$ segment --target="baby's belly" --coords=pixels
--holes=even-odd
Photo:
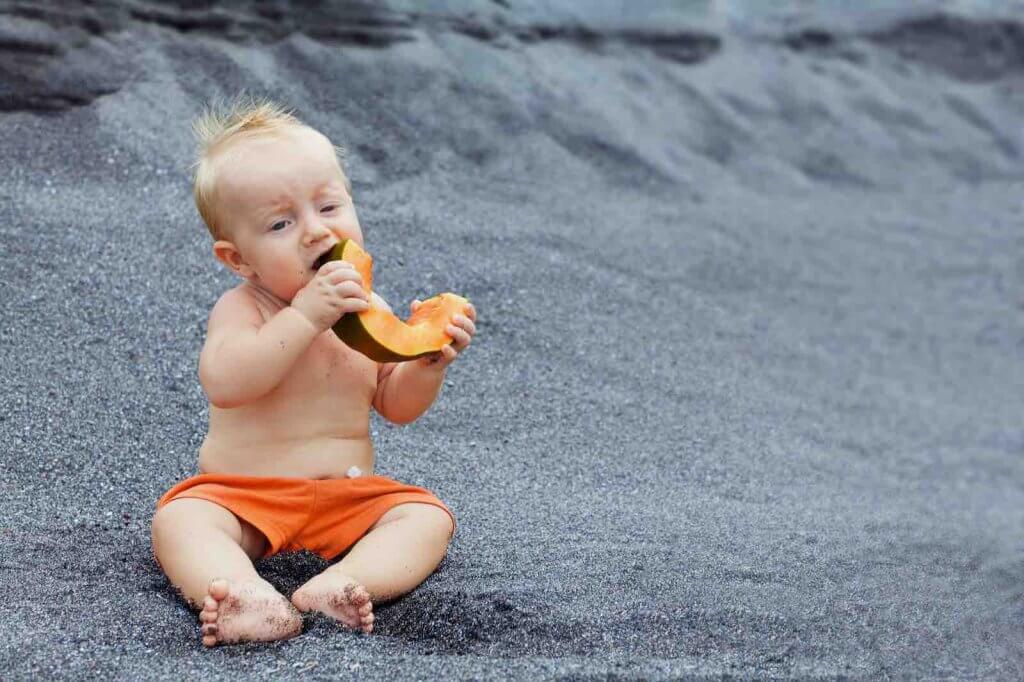
[[[269,437],[265,430],[257,434],[248,434],[235,432],[221,433],[212,428],[199,450],[199,469],[201,473],[218,473],[251,476],[265,476],[307,478],[341,478],[346,476],[351,467],[358,467],[363,475],[372,474],[374,462],[374,450],[368,434],[341,437],[336,435],[296,435]]]
[[[376,387],[377,364],[343,345],[332,332],[324,332],[311,346],[274,390],[250,403],[229,410],[210,405],[209,431],[199,453],[199,469],[204,473],[307,478],[341,478],[355,465],[365,474],[372,473],[374,456],[369,434],[370,410]]]

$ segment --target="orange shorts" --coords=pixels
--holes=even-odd
[[[242,476],[221,474],[201,474],[180,482],[163,495],[157,504],[157,510],[175,499],[196,498],[216,503],[259,529],[270,542],[264,558],[283,551],[310,550],[329,560],[352,546],[392,507],[405,503],[424,503],[439,507],[448,513],[455,525],[454,515],[440,500],[425,488],[402,484],[387,477],[370,475],[353,478],[317,479]]]

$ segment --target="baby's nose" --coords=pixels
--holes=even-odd
[[[308,225],[306,232],[306,238],[309,243],[316,241],[330,235],[330,231],[324,223],[318,220],[314,220]]]

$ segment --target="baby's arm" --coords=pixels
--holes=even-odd
[[[265,394],[275,387],[320,332],[297,310],[289,306],[282,309],[265,323],[256,305],[244,291],[232,290],[225,294],[214,307],[209,318],[207,339],[200,357],[199,370],[200,380],[211,403],[219,408],[232,408],[249,402]]]
[[[199,373],[201,382],[212,405],[223,408],[236,407],[261,397],[277,386],[316,337],[332,325],[343,313],[364,310],[368,307],[359,276],[350,265],[340,260],[323,265],[314,279],[296,294],[290,306],[283,308],[265,323],[257,307],[247,293],[238,289],[230,291],[219,300],[210,315],[207,339],[200,357]]]
[[[470,305],[466,315],[456,315],[446,330],[454,341],[444,347],[441,352],[417,360],[400,363],[386,363],[379,368],[377,387],[373,403],[374,408],[386,419],[397,424],[411,423],[425,412],[435,400],[440,390],[448,366],[470,343],[475,330],[475,309]],[[417,300],[413,305],[413,312],[418,305]]]
[[[417,365],[415,361],[400,363],[390,363],[382,365],[378,373],[378,384],[373,404],[378,413],[389,421],[398,424],[407,424],[413,422],[427,410],[437,397],[445,375],[445,369],[433,365],[425,367]]]

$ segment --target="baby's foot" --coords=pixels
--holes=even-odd
[[[210,583],[200,616],[203,645],[209,647],[222,643],[234,643],[246,641],[270,641],[289,638],[300,634],[303,620],[286,598],[267,584],[251,581],[230,585],[225,579],[215,579]]]
[[[370,597],[366,589],[353,579],[339,572],[328,570],[308,581],[292,595],[292,603],[301,611],[318,610],[353,629],[360,629],[367,634],[372,631],[374,619]]]

